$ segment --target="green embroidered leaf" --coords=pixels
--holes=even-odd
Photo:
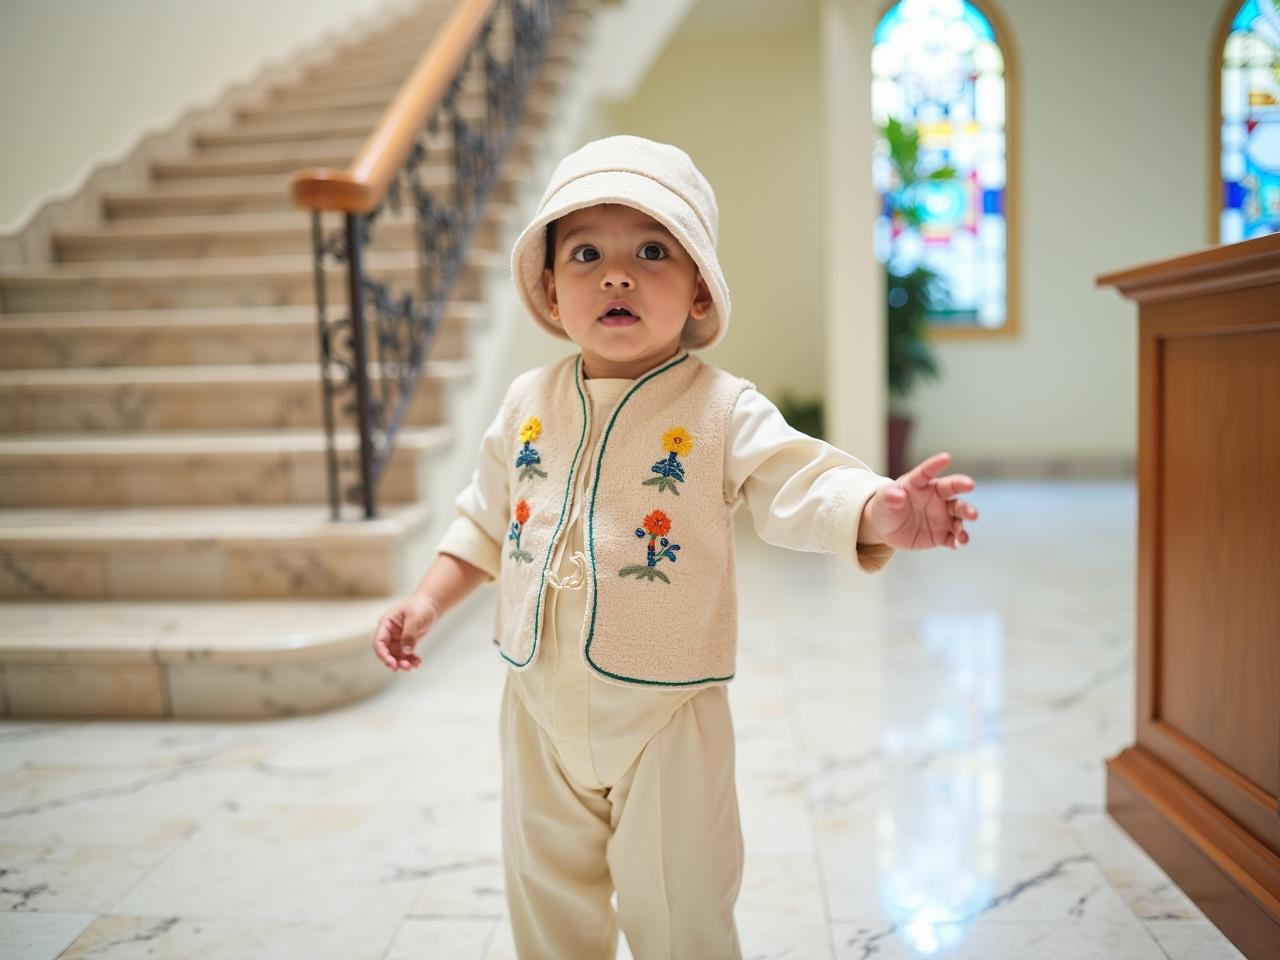
[[[642,481],[642,485],[657,485],[662,486],[665,482],[665,478],[660,477],[657,477]]]
[[[660,571],[653,569],[653,574],[662,580],[666,583],[670,584],[671,582],[667,576]]]

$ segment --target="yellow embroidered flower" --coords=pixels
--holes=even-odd
[[[693,442],[689,432],[683,428],[677,427],[669,430],[663,435],[662,444],[665,450],[681,455],[686,455],[692,450]]]
[[[529,443],[535,441],[539,438],[541,431],[541,424],[538,417],[532,417],[524,423],[520,431],[520,440],[524,443]]]

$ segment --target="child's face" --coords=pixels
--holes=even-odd
[[[570,339],[581,348],[587,377],[620,377],[633,379],[676,353],[687,317],[705,317],[713,302],[692,258],[666,228],[647,214],[629,206],[610,203],[579,209],[554,222],[554,270],[544,269],[543,282],[552,317],[559,320]],[[614,300],[625,300],[633,316],[606,316]]]

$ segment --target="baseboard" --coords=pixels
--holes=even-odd
[[[1266,960],[1280,956],[1280,858],[1242,830],[1183,779],[1143,748],[1134,746],[1107,760],[1106,810],[1162,868],[1209,919],[1249,960]],[[1256,864],[1261,876],[1247,868],[1245,863]]]
[[[1066,455],[1019,458],[984,455],[970,456],[951,451],[953,460],[947,469],[952,472],[964,472],[976,477],[1018,479],[1113,479],[1136,480],[1136,457],[1132,455],[1095,457]]]

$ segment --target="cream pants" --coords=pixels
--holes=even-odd
[[[742,875],[743,847],[734,774],[734,737],[725,685],[708,687],[684,702],[646,744],[632,765],[613,783],[594,790],[572,778],[551,740],[526,709],[508,675],[500,706],[500,742],[503,768],[502,831],[508,908],[519,960],[614,960],[620,926],[637,960],[740,960],[741,952],[733,915]],[[610,901],[616,887],[617,913]]]

